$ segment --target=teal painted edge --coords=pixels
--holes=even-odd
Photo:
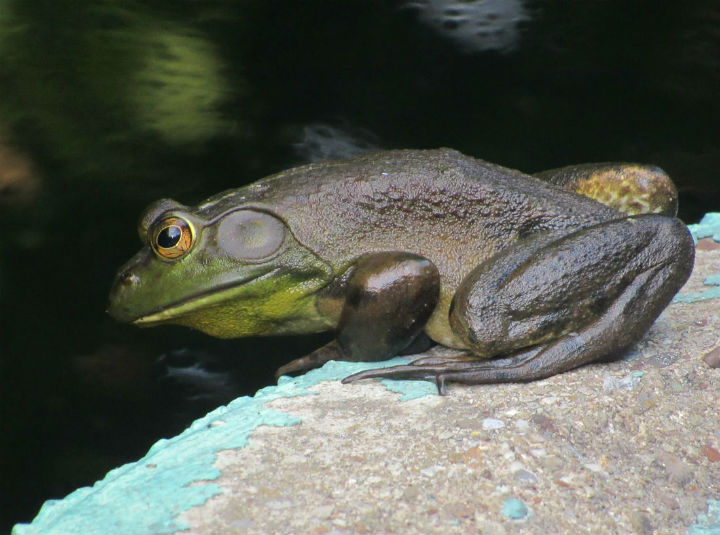
[[[399,401],[407,401],[423,397],[429,395],[438,395],[438,388],[435,382],[421,381],[412,381],[381,379],[380,381],[389,391],[402,394]]]
[[[674,297],[672,303],[692,303],[709,299],[720,298],[720,275],[710,275],[704,280],[703,284],[709,286],[713,286],[713,288],[704,291],[688,293],[689,294],[679,294]]]
[[[699,239],[710,237],[715,241],[720,243],[720,212],[712,212],[705,215],[698,224],[690,224],[688,227],[696,243]]]
[[[707,512],[698,515],[696,524],[692,525],[687,531],[687,535],[716,535],[720,533],[720,500],[707,499]],[[695,242],[701,239],[711,237],[715,242],[720,242],[720,213],[707,213],[698,224],[692,224],[688,226]],[[720,274],[707,276],[704,281],[705,286],[715,286],[709,290],[676,296],[673,302],[680,302],[689,303],[714,298],[720,298]]]
[[[17,524],[12,531],[13,535],[52,534],[56,535],[99,534],[111,535],[173,533],[190,527],[175,519],[179,514],[224,491],[212,481],[221,475],[213,465],[218,451],[246,446],[251,431],[261,425],[288,426],[298,424],[300,419],[263,407],[266,403],[279,398],[315,394],[307,388],[324,381],[337,380],[366,369],[406,364],[410,359],[397,358],[388,361],[370,363],[330,362],[297,378],[281,377],[277,385],[261,389],[252,397],[241,397],[197,420],[178,436],[158,441],[142,459],[111,471],[91,487],[80,488],[61,500],[47,500],[31,524]],[[436,385],[422,381],[382,381],[391,391],[403,393],[402,401],[437,393]]]
[[[715,241],[720,242],[720,212],[706,214],[698,224],[687,225],[696,244],[701,239],[710,237]],[[686,294],[679,294],[674,297],[672,303],[693,303],[710,299],[720,298],[720,275],[710,275],[703,281],[706,286],[715,286],[708,290]]]
[[[720,500],[707,499],[707,512],[698,515],[696,524],[692,525],[687,532],[688,535],[716,535],[720,534]]]

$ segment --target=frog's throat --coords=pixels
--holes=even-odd
[[[157,324],[170,322],[175,319],[200,309],[215,305],[241,297],[249,288],[256,281],[272,278],[281,269],[277,268],[247,279],[232,282],[209,291],[185,298],[174,303],[163,307],[132,321],[133,324],[142,327],[149,327]]]

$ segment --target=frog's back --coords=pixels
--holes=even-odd
[[[403,250],[423,255],[436,263],[446,283],[457,284],[470,269],[519,237],[536,232],[579,227],[619,217],[619,213],[585,197],[559,189],[519,172],[469,157],[449,149],[431,150],[398,150],[365,155],[348,160],[317,163],[298,167],[266,178],[250,186],[217,196],[199,207],[211,217],[241,204],[267,208],[285,219],[298,240],[332,264],[341,267],[359,254],[376,251]]]

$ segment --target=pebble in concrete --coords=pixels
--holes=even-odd
[[[501,420],[493,418],[485,418],[482,422],[483,429],[490,430],[496,430],[505,427],[505,423]]]
[[[524,518],[528,516],[529,511],[525,503],[517,499],[512,498],[506,500],[503,505],[502,510],[502,514],[507,517],[514,520],[519,520]]]

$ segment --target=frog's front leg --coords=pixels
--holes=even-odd
[[[527,381],[547,377],[619,353],[640,339],[689,276],[693,264],[694,246],[686,227],[677,219],[655,215],[643,215],[604,223],[562,236],[537,235],[508,248],[470,273],[454,297],[449,319],[454,332],[463,339],[476,358],[423,359],[406,366],[364,372],[348,377],[345,382],[372,377],[435,380],[442,393],[446,380],[471,384]]]
[[[438,302],[440,282],[439,274],[435,265],[424,257],[404,252],[386,252],[362,255],[341,279],[337,286],[330,289],[328,299],[342,299],[343,303],[336,338],[325,346],[278,369],[277,376],[317,367],[330,360],[367,361],[385,360],[395,356],[409,345],[420,333]]]

